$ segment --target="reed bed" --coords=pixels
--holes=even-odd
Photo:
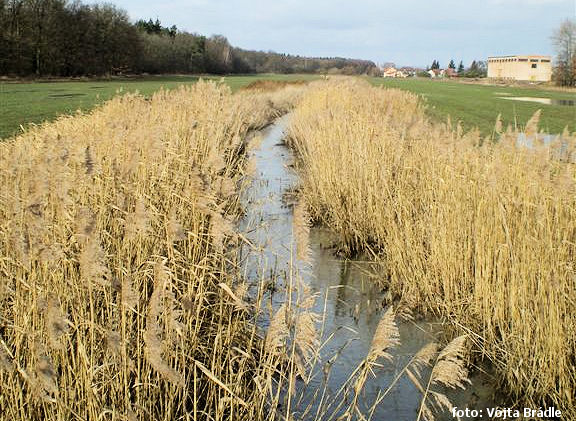
[[[415,97],[396,91],[384,91],[342,80],[231,94],[228,88],[209,81],[146,98],[131,94],[116,98],[90,114],[65,117],[0,145],[0,277],[0,419],[21,420],[214,420],[373,419],[374,412],[401,378],[409,378],[422,396],[417,419],[433,420],[436,413],[451,407],[444,390],[466,386],[469,339],[475,340],[500,366],[506,380],[525,379],[532,400],[572,401],[574,342],[573,262],[574,252],[573,200],[564,195],[575,186],[573,169],[565,162],[567,147],[548,160],[549,149],[515,150],[512,132],[503,133],[501,144],[481,143],[476,134],[463,135],[427,122]],[[286,275],[283,306],[267,307],[266,281],[251,296],[242,272],[238,246],[247,240],[235,230],[242,211],[238,189],[248,182],[247,135],[297,105],[292,140],[302,159],[303,189],[294,211],[295,260],[311,261],[308,237],[311,219],[333,225],[350,252],[365,250],[386,258],[390,269],[389,288],[409,303],[450,315],[468,331],[444,347],[432,342],[411,358],[373,403],[363,399],[363,389],[373,375],[394,359],[394,349],[401,341],[395,320],[408,312],[388,308],[376,330],[368,354],[338,391],[329,390],[330,368],[337,355],[324,362],[318,353],[325,343],[323,316],[315,311],[317,297],[299,277],[297,265]],[[320,375],[327,380],[310,395],[306,385]],[[494,212],[505,230],[482,223]],[[448,215],[453,218],[435,238],[440,221]],[[457,222],[465,225],[475,242],[470,245]],[[529,252],[547,253],[523,266]],[[531,336],[527,338],[521,318],[532,322]],[[487,247],[500,240],[498,253],[492,257]],[[472,278],[469,263],[455,257],[475,258]],[[262,318],[269,321],[266,332],[257,325]],[[536,298],[555,304],[550,312]],[[535,214],[539,219],[536,228],[527,223]],[[487,199],[501,200],[495,211]],[[443,182],[425,178],[443,174]],[[527,371],[526,366],[536,365],[540,372]],[[537,243],[521,244],[528,235]],[[545,384],[550,392],[533,392]],[[543,276],[554,284],[539,285]],[[479,188],[485,176],[488,188]]]
[[[286,81],[278,80],[257,80],[241,88],[242,90],[251,91],[269,92],[273,91],[277,91],[287,87],[303,86],[308,84],[308,81],[300,80],[290,80]]]
[[[277,366],[265,358],[264,340],[253,321],[252,308],[246,303],[245,288],[236,269],[237,237],[233,228],[240,211],[236,187],[243,176],[245,137],[250,130],[261,127],[293,104],[294,89],[267,95],[244,93],[232,95],[227,87],[213,83],[202,82],[170,92],[162,91],[147,99],[134,94],[116,98],[90,114],[65,117],[0,145],[0,339],[0,418],[8,420],[188,420],[263,419],[268,397],[255,386],[255,381]]]
[[[290,142],[299,155],[298,170],[302,178],[302,193],[313,221],[331,226],[339,235],[342,247],[350,254],[366,252],[386,262],[388,273],[382,284],[406,304],[447,317],[474,342],[476,351],[494,363],[506,390],[517,405],[556,405],[567,419],[576,419],[576,393],[576,138],[567,132],[547,146],[538,141],[538,113],[527,123],[523,133],[496,124],[493,137],[484,139],[475,131],[465,133],[449,124],[433,124],[425,116],[423,106],[415,95],[401,91],[372,88],[361,81],[335,83],[310,90],[293,113]],[[518,137],[531,141],[531,148],[519,144]]]

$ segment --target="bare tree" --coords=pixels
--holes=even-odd
[[[553,35],[552,39],[557,51],[557,59],[555,71],[555,78],[558,83],[563,86],[574,86],[576,83],[576,20],[568,19],[564,21]]]
[[[207,69],[210,73],[223,74],[229,73],[232,69],[231,67],[232,61],[232,49],[227,39],[221,35],[214,35],[206,40],[206,51]]]

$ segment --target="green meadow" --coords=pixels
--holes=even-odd
[[[143,78],[108,80],[33,82],[29,83],[11,82],[0,82],[0,138],[5,138],[19,133],[31,124],[38,124],[55,119],[58,115],[74,113],[78,110],[86,111],[120,93],[131,92],[138,92],[147,97],[160,89],[172,89],[182,85],[194,83],[200,78],[195,76],[151,76]],[[259,75],[251,76],[208,77],[215,80],[223,80],[234,91],[256,80],[280,80],[313,79],[318,77],[311,75]]]
[[[370,82],[375,85],[406,90],[421,95],[427,102],[428,112],[435,120],[446,121],[448,115],[454,124],[459,120],[466,131],[478,126],[482,134],[487,135],[491,134],[498,114],[501,114],[505,128],[508,123],[513,126],[523,127],[528,120],[538,109],[542,110],[540,122],[540,129],[548,133],[561,133],[567,125],[570,131],[576,131],[576,106],[550,105],[533,102],[515,101],[502,97],[531,97],[548,98],[562,100],[576,100],[576,95],[572,92],[553,91],[532,87],[519,87],[495,86],[446,81],[437,81],[426,79],[415,79],[369,78]]]
[[[570,131],[576,131],[576,107],[509,100],[502,97],[535,97],[571,100],[576,99],[574,93],[523,87],[493,86],[421,79],[395,79],[369,78],[371,84],[403,89],[418,94],[426,101],[429,115],[437,120],[445,121],[449,115],[453,122],[460,121],[467,131],[477,126],[485,136],[492,132],[497,115],[501,113],[504,124],[522,127],[535,111],[542,109],[540,128],[546,132],[559,133],[567,126]],[[160,89],[171,89],[196,82],[199,78],[195,76],[151,76],[142,78],[105,80],[36,82],[25,83],[15,82],[0,82],[0,139],[17,134],[30,125],[52,120],[62,114],[71,114],[79,110],[86,111],[120,93],[135,92],[148,96]],[[311,80],[319,77],[312,75],[251,75],[247,76],[208,77],[215,80],[223,80],[234,91],[256,80]]]

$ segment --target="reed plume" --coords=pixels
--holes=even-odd
[[[309,243],[310,219],[306,207],[306,202],[301,198],[294,207],[293,216],[293,234],[296,241],[297,258],[305,262],[310,262],[311,252]]]
[[[392,356],[388,351],[392,349],[400,344],[400,337],[398,328],[395,319],[394,307],[390,306],[386,312],[385,312],[377,326],[376,330],[373,336],[368,356],[368,360],[375,361],[376,359],[381,357],[387,360],[392,360]]]
[[[167,230],[168,242],[173,243],[177,241],[181,241],[186,239],[186,233],[184,228],[177,220],[175,211],[171,211],[167,223]]]
[[[87,286],[97,285],[104,286],[106,277],[109,276],[110,271],[106,263],[106,256],[98,238],[95,235],[88,240],[79,256],[81,278]]]
[[[12,372],[15,368],[11,358],[6,349],[6,347],[5,342],[0,339],[0,370],[2,370],[6,372]]]
[[[147,208],[144,199],[140,196],[136,201],[134,212],[128,215],[126,223],[126,236],[129,240],[140,236],[144,236],[147,234],[149,227],[149,217]]]
[[[145,353],[147,360],[154,369],[154,370],[171,383],[179,387],[184,387],[185,383],[184,375],[172,367],[163,357],[165,345],[160,337],[162,330],[160,319],[165,308],[164,300],[167,295],[166,287],[169,282],[169,274],[167,269],[161,261],[155,265],[154,289],[152,293],[148,307],[148,313],[146,321],[146,329],[144,333]],[[168,324],[171,324],[169,320]]]
[[[454,388],[458,387],[464,389],[466,383],[471,383],[467,377],[468,373],[465,364],[465,359],[467,352],[466,342],[467,336],[463,335],[452,340],[440,353],[432,371],[431,378],[431,384],[439,384],[447,387]]]
[[[298,372],[303,379],[307,379],[308,368],[311,364],[312,358],[316,356],[319,343],[318,333],[316,327],[318,316],[309,311],[303,311],[296,316],[295,323],[295,328],[294,339],[296,348],[297,356],[296,364]]]
[[[434,413],[452,409],[453,405],[445,394],[431,388],[432,386],[439,385],[450,388],[465,388],[465,383],[471,384],[466,366],[467,347],[466,345],[467,335],[462,335],[454,339],[447,345],[440,352],[437,356],[428,381],[427,385],[424,389],[421,384],[415,376],[410,376],[411,379],[418,388],[423,394],[417,420],[423,419],[431,421],[435,419]],[[425,353],[421,356],[428,358],[431,352],[431,348],[423,352]]]
[[[45,321],[48,339],[50,346],[55,349],[63,349],[62,337],[66,335],[69,329],[68,325],[68,321],[63,314],[60,308],[58,301],[53,297],[51,297],[48,302],[45,314]]]
[[[266,352],[273,354],[278,353],[285,345],[289,332],[287,319],[288,315],[286,306],[283,304],[278,308],[271,321],[267,331],[265,345]]]

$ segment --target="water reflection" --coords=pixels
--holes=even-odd
[[[574,152],[570,146],[571,144],[570,140],[565,138],[561,135],[555,135],[544,133],[539,133],[527,135],[528,134],[522,132],[517,134],[516,142],[516,146],[532,149],[541,146],[548,146],[550,155],[551,158],[562,162],[576,163],[576,152]]]
[[[570,99],[560,99],[537,97],[520,97],[506,96],[502,96],[498,99],[512,100],[516,101],[529,102],[533,102],[542,104],[547,105],[570,106],[576,106],[576,100]]]

